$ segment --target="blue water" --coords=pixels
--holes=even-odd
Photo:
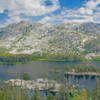
[[[0,32],[0,36],[2,36],[3,32]]]
[[[53,75],[50,71],[53,69],[58,68],[63,69],[70,66],[77,66],[81,64],[82,65],[86,64],[83,62],[52,62],[44,61],[46,62],[38,61],[33,61],[33,62],[25,64],[13,65],[0,65],[0,79],[6,80],[14,78],[22,78],[23,74],[23,73],[27,73],[30,77],[32,79],[40,78],[44,76],[43,75],[45,72],[49,78],[51,78],[55,79],[55,75],[56,76],[54,72]],[[80,87],[88,87],[91,91],[94,88],[96,80],[95,77],[83,77],[73,76],[75,77],[70,77],[71,80],[75,80],[73,82],[73,84],[77,84],[76,83],[78,79],[78,85],[79,83]],[[100,62],[92,62],[92,65],[95,65],[96,67],[100,67]],[[68,84],[69,77],[68,75],[66,78],[67,81],[66,81]],[[64,78],[63,75],[62,78]]]

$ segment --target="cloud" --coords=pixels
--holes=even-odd
[[[47,16],[40,21],[38,22],[44,23],[48,23],[59,22],[63,23],[72,22],[99,22],[100,24],[100,7],[97,6],[100,4],[100,0],[90,0],[86,2],[85,2],[83,6],[77,9],[63,9],[60,14],[56,15],[55,14],[48,16]]]
[[[93,10],[82,7],[79,9],[79,12],[82,14],[86,14],[90,15],[93,14]]]
[[[63,10],[62,11],[60,14],[56,15],[52,15],[44,17],[43,19],[38,22],[45,24],[48,23],[61,23],[74,22],[93,22],[93,14],[94,13],[85,11],[83,12],[79,10],[81,9],[75,10],[70,10],[72,9],[68,10],[70,9],[67,10],[68,9]]]
[[[85,3],[86,8],[91,9],[96,9],[97,5],[99,5],[100,4],[100,0],[91,0]]]
[[[48,0],[0,0],[0,10],[5,10],[6,9],[11,13],[9,14],[14,14],[18,15],[23,14],[29,16],[37,16],[52,12],[58,9],[59,7],[59,5],[58,0],[51,0],[52,4],[53,5],[47,6],[46,7],[45,2]]]
[[[0,9],[0,13],[3,13],[5,11],[1,10]]]
[[[26,20],[24,18],[20,17],[20,15],[29,16],[39,16],[47,14],[53,12],[59,8],[59,4],[58,0],[0,0],[0,13],[2,13],[6,10],[8,11],[7,13],[9,17],[9,18],[6,23],[7,24],[15,22],[18,22],[22,20]],[[49,1],[53,4],[49,5],[46,5],[45,3],[46,1]]]
[[[29,21],[29,19],[23,18],[23,19],[18,16],[14,16],[10,17],[7,21],[5,25],[8,25],[13,23],[17,23],[23,20],[24,21]]]
[[[65,8],[61,8],[59,2],[59,0],[4,0],[0,0],[0,13],[2,13],[6,10],[8,10],[8,12],[7,13],[9,18],[7,19],[6,24],[7,25],[12,23],[19,22],[22,20],[32,20],[28,17],[36,16],[37,17],[42,16],[42,19],[37,22],[42,23],[46,23],[44,24],[51,23],[59,23],[76,22],[100,22],[100,9],[99,4],[100,6],[100,0],[91,0],[84,2],[84,3],[80,8],[74,9],[67,9],[67,7]],[[60,12],[55,14],[56,13],[52,13],[57,10],[60,10]],[[51,2],[50,5],[46,5],[46,3],[47,1]],[[21,15],[28,16],[26,17],[21,17]],[[67,3],[67,0],[66,1]]]

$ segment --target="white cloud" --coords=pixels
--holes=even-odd
[[[1,10],[0,9],[0,13],[3,13],[5,11]]]
[[[21,19],[20,14],[22,14],[26,16],[37,16],[45,15],[44,18],[38,22],[42,23],[46,23],[45,24],[49,23],[53,23],[60,22],[64,23],[72,21],[75,22],[89,22],[87,21],[96,22],[100,22],[100,7],[97,6],[100,4],[100,0],[90,0],[86,2],[85,1],[81,8],[75,9],[69,9],[63,8],[61,12],[62,13],[56,14],[50,14],[50,13],[55,11],[60,8],[59,1],[60,0],[50,0],[52,3],[52,5],[48,6],[45,5],[45,1],[48,1],[46,0],[0,0],[0,13],[4,13],[2,12],[7,9],[8,10],[8,14],[9,18],[6,23],[7,24],[18,22],[20,22],[22,20],[30,20],[27,18],[28,19],[24,18],[22,18]],[[44,14],[46,14],[49,13],[49,15],[47,16]]]
[[[82,14],[86,14],[90,15],[93,14],[93,10],[82,7],[79,9],[79,12]]]
[[[26,16],[40,16],[45,14],[50,13],[58,9],[59,7],[59,1],[57,0],[50,0],[52,3],[52,5],[48,6],[45,5],[45,1],[48,1],[46,0],[0,0],[0,13],[2,13],[5,11],[3,10],[8,10],[8,13],[7,13],[9,17],[9,18],[6,23],[7,24],[13,23],[14,22],[18,22],[22,20],[26,20],[28,19],[21,18],[20,15],[22,14]]]
[[[46,23],[50,20],[51,20],[52,17],[47,16],[45,17],[41,20],[40,19],[39,23]]]
[[[89,9],[95,9],[97,6],[98,5],[100,4],[100,0],[91,0],[87,2],[86,1],[85,6]]]
[[[5,25],[8,25],[13,23],[17,23],[23,20],[24,21],[29,21],[29,19],[24,18],[22,19],[18,16],[14,16],[10,17],[7,21]]]
[[[43,3],[47,0],[0,0],[0,10],[5,10],[6,9],[11,13],[9,14],[14,14],[18,15],[23,14],[29,16],[37,16],[52,12],[58,9],[59,7],[59,5],[58,0],[51,0],[52,4],[51,6],[47,6]]]
[[[40,21],[38,22],[45,23],[52,23],[56,21],[56,22],[59,21],[57,22],[61,21],[62,23],[73,22],[99,22],[100,24],[100,7],[97,6],[100,4],[100,0],[90,0],[86,2],[85,3],[82,7],[81,7],[77,9],[63,9],[61,13],[57,15],[55,15],[47,16]]]
[[[76,10],[65,10],[67,9],[63,10],[60,14],[56,15],[47,16],[45,17],[41,20],[39,22],[44,24],[49,23],[59,22],[57,23],[61,22],[62,23],[73,22],[90,22],[88,21],[93,22],[93,16],[91,11],[91,13],[89,12],[84,11],[84,13],[79,11],[81,10],[80,9]]]

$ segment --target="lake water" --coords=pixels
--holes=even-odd
[[[3,32],[0,32],[0,36],[2,36]]]
[[[78,65],[77,66],[81,64],[83,65],[86,63],[84,62],[53,62],[43,61],[45,62],[39,61],[33,61],[33,62],[25,64],[11,65],[0,65],[0,79],[6,80],[14,78],[21,78],[23,74],[23,73],[27,73],[30,77],[32,79],[40,78],[43,77],[43,73],[48,73],[48,77],[53,77],[53,78],[56,76],[54,75],[51,73],[50,74],[50,70],[55,69],[53,68],[58,68],[63,69],[69,66],[74,66]],[[95,85],[95,79],[96,81],[95,77],[74,77],[69,78],[74,80],[74,81],[78,80],[78,82],[82,88],[83,87],[85,86],[91,89],[93,89],[93,88]],[[94,65],[98,67],[100,67],[100,62],[92,62],[93,66]],[[91,62],[87,62],[90,63],[91,63]]]

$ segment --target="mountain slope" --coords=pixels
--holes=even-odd
[[[41,54],[45,53],[52,54],[62,53],[67,54],[67,53],[72,54],[79,54],[84,55],[88,58],[92,56],[100,56],[100,24],[92,23],[71,23],[56,25],[44,25],[39,23],[31,24],[28,22],[21,22],[19,23],[10,25],[4,28],[1,28],[0,31],[0,48],[3,48],[7,50],[7,52],[11,53],[12,54],[31,54],[37,52]]]

